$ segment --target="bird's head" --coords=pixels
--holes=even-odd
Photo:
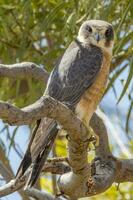
[[[84,44],[91,44],[97,46],[106,51],[110,53],[112,53],[112,51],[114,43],[114,32],[113,28],[111,24],[107,22],[99,20],[87,20],[89,21],[85,21],[81,26],[79,30],[78,36],[78,40]]]

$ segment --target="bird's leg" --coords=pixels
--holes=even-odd
[[[90,136],[90,140],[89,138],[90,142],[92,142],[93,143],[95,147],[99,146],[99,137],[93,130],[89,125],[87,128]]]

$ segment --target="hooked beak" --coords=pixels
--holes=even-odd
[[[95,35],[95,39],[97,42],[98,43],[99,42],[101,38],[99,34],[100,33],[96,33]]]

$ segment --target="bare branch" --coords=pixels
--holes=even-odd
[[[67,164],[64,162],[53,162],[51,163],[47,162],[44,166],[42,170],[42,172],[49,172],[53,174],[60,174],[60,175],[71,171],[71,167]]]
[[[30,62],[21,62],[23,63],[19,63],[10,65],[6,65],[0,64],[0,76],[4,77],[15,78],[15,79],[18,78],[34,78],[45,83],[47,83],[48,77],[49,76],[48,72],[39,66],[34,63]]]
[[[75,116],[73,112],[69,110],[66,106],[54,99],[48,96],[43,96],[37,101],[31,105],[21,109],[8,103],[0,102],[0,118],[4,119],[10,124],[14,125],[18,125],[31,124],[35,120],[45,117],[53,118],[59,122],[62,126],[69,134],[68,144],[69,154],[69,159],[68,163],[64,162],[68,160],[63,160],[54,159],[46,163],[42,171],[54,173],[63,174],[58,181],[59,185],[60,191],[66,195],[68,195],[70,199],[76,199],[81,197],[85,197],[92,196],[101,192],[103,192],[112,185],[113,182],[133,181],[133,160],[120,160],[116,158],[112,155],[110,150],[109,145],[106,128],[102,120],[95,113],[90,121],[90,125],[94,131],[99,137],[99,145],[96,149],[96,157],[91,164],[88,164],[87,155],[87,150],[89,141],[90,143],[90,138],[93,133],[91,129],[87,130],[83,123]],[[46,83],[48,77],[48,73],[34,64],[32,63],[20,63],[22,64],[8,65],[0,65],[0,75],[10,77],[32,77],[42,81]],[[26,175],[21,181],[17,182],[13,180],[8,183],[0,188],[0,197],[4,196],[22,188],[26,180]],[[35,198],[51,200],[56,199],[52,196],[46,195],[46,194],[34,189],[30,189],[25,192]],[[9,181],[8,172],[6,177],[4,170],[0,162],[0,168],[1,172]]]
[[[33,122],[33,121],[41,118],[46,117],[52,118],[58,121],[63,127],[63,128],[69,132],[71,132],[71,136],[77,139],[86,138],[88,131],[81,121],[81,120],[77,118],[73,112],[67,107],[61,103],[51,97],[47,96],[43,96],[37,101],[33,104],[22,109],[20,109],[8,103],[0,102],[0,118],[4,119],[4,120],[8,121],[9,124],[16,125],[20,125],[29,124]],[[82,131],[82,135],[80,134]],[[65,112],[65,116],[64,114]]]
[[[102,158],[98,158],[94,159],[93,163],[92,164],[92,174],[90,180],[89,178],[87,183],[88,187],[88,191],[87,192],[88,196],[92,196],[99,193],[106,191],[112,184],[114,181],[115,176],[116,172],[116,163],[114,159],[112,159],[112,157],[105,158],[107,159]]]
[[[14,178],[14,175],[12,169],[10,165],[10,163],[7,157],[6,156],[4,151],[0,145],[0,161],[1,159],[0,164],[0,173],[3,177],[6,182],[7,182]],[[20,191],[21,196],[23,200],[28,200],[30,199],[26,196],[28,195],[25,195],[23,191]]]
[[[67,162],[68,164],[68,158],[66,157],[55,157],[51,158],[48,158],[47,161],[49,163],[54,163],[63,162]]]
[[[10,181],[12,176],[11,172],[5,167],[1,160],[0,161],[0,173],[6,181]]]
[[[98,135],[99,139],[99,144],[97,148],[96,146],[96,150],[95,153],[97,157],[100,157],[105,158],[112,154],[110,150],[109,145],[107,130],[103,121],[95,112],[93,115],[93,116],[90,121],[90,125],[96,134]]]
[[[80,140],[74,137],[69,132],[70,138],[68,141],[69,157],[69,163],[72,168],[72,171],[61,176],[59,180],[59,187],[61,192],[67,195],[72,199],[77,199],[81,197],[85,197],[94,195],[104,191],[111,186],[114,180],[116,165],[111,153],[110,152],[108,144],[108,140],[106,128],[103,123],[101,119],[95,114],[94,114],[91,121],[90,125],[91,125],[93,129],[99,137],[100,143],[96,150],[96,154],[97,158],[92,162],[91,167],[91,174],[90,171],[90,165],[88,165],[87,156],[87,148],[89,141],[87,137],[85,138],[84,136],[84,142],[82,139]],[[82,132],[79,133],[82,135]],[[100,156],[99,158],[97,157]]]
[[[23,185],[24,183],[23,184],[21,183],[17,184],[17,187],[15,184],[15,180],[11,180],[10,182],[0,187],[0,197],[2,197],[12,193],[15,191],[19,190]]]
[[[133,159],[116,159],[117,169],[116,173],[115,182],[119,183],[126,182],[133,182]]]
[[[34,188],[30,188],[32,189],[27,189],[25,192],[26,194],[36,199],[41,200],[57,200],[58,199],[59,200],[59,198],[56,198],[50,194],[43,191],[40,191]]]
[[[6,156],[5,152],[1,146],[0,147],[0,157],[1,163],[0,161],[1,167],[0,166],[1,170],[3,167],[3,169],[2,171],[0,171],[0,173],[2,173],[3,176],[4,174],[2,172],[4,170],[5,170],[6,170],[5,174],[6,174],[7,177],[8,175],[8,179],[6,179],[7,181],[11,180],[11,179],[13,176],[14,175],[12,169],[10,165],[10,163],[7,157]],[[2,177],[6,178],[4,176]]]
[[[10,181],[14,177],[11,168],[10,170],[10,166],[6,167],[2,162],[1,160],[0,163],[0,173],[6,182]],[[2,194],[6,195],[6,192],[11,192],[10,189],[10,184],[6,184],[5,187],[3,186],[0,187],[0,197]],[[25,192],[21,190],[18,192],[22,195],[20,196],[24,199],[23,200],[27,199],[25,200],[29,200],[28,196],[24,193]],[[1,189],[3,189],[3,190],[1,194]]]
[[[42,173],[45,169],[45,172],[50,172],[56,174],[54,173],[58,174],[62,174],[67,172],[71,170],[71,169],[68,164],[67,165],[64,161],[64,163],[62,163],[58,159],[54,159],[52,160],[50,159],[45,165],[43,168]],[[11,180],[12,178],[14,177],[8,177],[10,181],[11,181],[3,186],[0,187],[0,197],[2,197],[12,193],[16,191],[17,191],[23,187],[26,181],[26,179],[28,175],[28,173],[19,181]],[[5,179],[6,177],[5,175],[7,171],[6,170],[1,164],[0,166],[0,171],[1,173],[1,168],[4,176]],[[30,188],[30,190],[26,190],[26,194],[30,194],[31,190]]]
[[[80,176],[80,174],[82,170],[82,167],[80,172],[77,171],[75,175],[73,171],[61,176],[59,180],[59,186],[62,193],[64,193],[70,197],[70,199],[76,199],[82,197],[88,197],[105,191],[111,186],[113,182],[118,182],[118,183],[122,182],[129,181],[133,182],[133,160],[121,160],[114,157],[111,153],[109,147],[107,132],[106,128],[103,122],[100,117],[95,114],[94,114],[90,122],[90,124],[95,132],[99,137],[99,145],[96,149],[96,157],[91,164],[91,176],[86,177]],[[73,157],[75,156],[75,166],[77,163],[77,158],[81,156],[76,154],[79,150],[75,150],[75,154],[74,153]],[[70,147],[74,149],[74,142],[73,142],[72,146],[68,145],[69,149],[69,151],[71,151]],[[77,143],[77,149],[79,148],[79,143]],[[83,161],[79,158],[79,163]],[[72,137],[70,141],[71,143],[72,141]],[[72,165],[72,170],[73,170],[73,166]],[[68,155],[71,156],[71,154]]]
[[[85,173],[82,173],[82,168],[78,169],[77,167],[73,166],[72,165],[72,170],[75,170],[70,172],[71,168],[67,165],[69,164],[63,163],[68,160],[65,158],[61,159],[61,158],[57,159],[59,158],[50,159],[46,164],[43,169],[44,171],[61,174],[66,173],[61,176],[58,182],[59,182],[59,186],[62,193],[69,196],[71,199],[75,199],[81,197],[93,196],[94,195],[103,192],[112,185],[113,182],[118,182],[118,183],[126,181],[133,181],[133,161],[131,160],[121,160],[117,159],[111,155],[109,148],[106,145],[108,145],[108,139],[106,136],[105,140],[102,139],[105,133],[106,133],[106,129],[101,120],[98,116],[93,115],[94,119],[91,120],[93,121],[96,117],[96,125],[94,122],[90,124],[92,125],[93,123],[93,129],[97,131],[97,124],[101,123],[98,130],[100,138],[100,143],[101,147],[99,147],[100,154],[96,155],[101,157],[99,157],[95,158],[91,165],[91,177],[89,177],[87,173],[85,178]],[[4,186],[0,187],[0,195],[1,197],[11,193],[23,187],[25,180],[26,177],[20,182],[15,183],[13,180]],[[78,143],[77,142],[76,148],[82,149],[83,145],[83,144],[79,147],[80,142],[82,142],[82,137],[74,137],[69,133],[70,137],[72,137],[70,141],[69,142],[69,149],[74,144],[75,149],[75,145],[72,140],[77,140]],[[70,164],[73,164],[74,161],[77,165],[78,159],[77,154],[78,150],[77,149],[75,153],[76,157],[76,160],[70,160],[71,158],[69,160]],[[105,144],[105,149],[107,148],[107,154],[103,152],[102,143],[102,141],[104,146]],[[99,131],[103,130],[104,130],[103,133]],[[85,149],[87,148],[84,145]],[[68,155],[71,156],[71,153]],[[80,153],[82,154],[82,150]],[[79,138],[80,141],[78,141]],[[82,162],[82,160],[79,161]],[[73,154],[72,157],[74,156]],[[79,164],[78,167],[80,166]],[[84,172],[84,167],[83,170]]]

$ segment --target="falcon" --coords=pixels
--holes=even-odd
[[[54,68],[50,75],[44,95],[50,96],[66,105],[70,109],[79,117],[87,128],[89,126],[89,122],[101,99],[105,90],[108,78],[109,71],[112,55],[112,51],[114,43],[114,33],[113,28],[111,24],[107,22],[99,20],[88,20],[83,23],[80,28],[78,34],[77,38],[71,43],[58,63]],[[27,149],[23,159],[18,169],[16,176],[16,180],[20,180],[25,174],[29,169],[30,173],[26,183],[25,187],[32,187],[35,183],[38,177],[39,176],[51,149],[54,141],[59,130],[58,122],[52,119],[46,117],[37,121],[37,125],[33,133]]]

